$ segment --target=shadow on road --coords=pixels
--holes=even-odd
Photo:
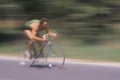
[[[37,68],[38,69],[49,68],[49,65],[42,65],[34,64],[36,65],[31,65],[30,68]]]
[[[43,68],[50,69],[58,69],[61,70],[66,68],[64,67],[59,67],[56,65],[49,66],[47,63],[46,65],[44,64],[45,65],[41,64],[43,65],[37,64],[33,65],[32,65],[28,68],[32,68],[43,69]]]

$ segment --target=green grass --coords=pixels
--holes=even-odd
[[[76,46],[68,45],[68,43],[67,43],[63,45],[63,48],[65,52],[67,58],[78,59],[88,60],[99,61],[115,62],[120,62],[120,51],[119,47],[116,48],[103,46],[99,45],[90,45],[92,46],[88,45],[80,46]],[[17,49],[19,46],[19,45],[14,44],[16,43],[8,43],[6,44],[2,43],[0,47],[0,54],[3,55],[20,55],[17,53],[19,53]]]
[[[101,46],[88,46],[78,47],[72,46],[70,47],[65,47],[66,56],[70,58],[79,59],[89,60],[100,61],[110,61],[119,62],[120,60],[120,56],[119,52],[120,54],[120,49],[118,48],[108,48]]]
[[[5,55],[13,55],[17,53],[17,49],[18,45],[14,44],[7,43],[4,43],[0,44],[1,45],[0,48],[0,54]]]

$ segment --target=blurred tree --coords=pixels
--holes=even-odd
[[[54,18],[60,18],[66,16],[68,13],[69,15],[69,7],[70,7],[69,2],[70,2],[72,1],[70,0],[69,1],[68,3],[68,0],[52,0],[50,1],[48,0],[47,4],[46,13],[49,17]]]
[[[37,17],[35,18],[40,17],[44,16],[44,13],[46,9],[46,4],[45,6],[46,2],[45,0],[14,0],[17,4],[21,5],[24,9],[26,14],[30,17]]]
[[[87,43],[95,43],[100,41],[103,40],[103,34],[105,37],[105,34],[111,34],[112,30],[108,25],[109,23],[109,25],[117,22],[118,24],[120,21],[120,0],[3,0],[5,1],[0,1],[0,10],[3,12],[0,12],[1,15],[4,14],[1,18],[5,18],[4,16],[11,16],[16,18],[16,16],[21,17],[21,16],[29,18],[36,18],[47,17],[52,19],[57,20],[58,24],[55,25],[62,27],[61,26],[63,27],[58,29],[63,32],[64,32],[64,34],[70,38],[73,38],[78,40],[82,40],[86,42]],[[11,4],[13,5],[14,3],[14,9],[12,6],[10,9]],[[24,13],[19,13],[22,12]]]
[[[9,3],[10,4],[14,2],[14,0],[1,0],[0,3],[0,4],[4,4]]]

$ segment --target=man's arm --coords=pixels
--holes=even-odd
[[[41,42],[44,42],[46,40],[43,38],[41,38],[37,36],[38,32],[37,30],[33,29],[32,28],[32,33],[33,39]]]
[[[53,38],[57,38],[57,34],[53,33],[52,31],[47,28],[45,30],[48,35]]]

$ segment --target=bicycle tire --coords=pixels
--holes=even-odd
[[[18,44],[17,50],[18,58],[18,62],[20,66],[27,66],[29,61],[27,59],[25,53],[26,48],[27,50],[27,41],[21,40],[17,42]],[[24,64],[23,65],[23,63],[24,63]]]
[[[58,39],[56,39],[48,41],[51,42],[47,44],[44,49],[44,52],[47,56],[48,54],[47,59],[47,63],[52,64],[53,64],[53,66],[60,68],[62,68],[64,66],[65,60],[65,54],[63,48],[61,46],[60,41],[59,43]]]

